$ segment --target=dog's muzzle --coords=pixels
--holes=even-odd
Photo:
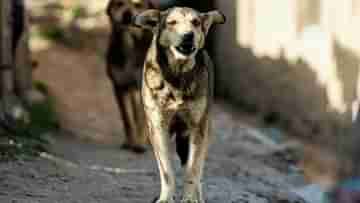
[[[196,51],[196,47],[194,45],[194,34],[193,32],[189,32],[189,33],[184,34],[182,38],[182,41],[180,45],[176,47],[176,50],[185,55],[189,55]]]

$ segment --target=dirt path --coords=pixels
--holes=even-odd
[[[34,79],[42,81],[46,83],[52,95],[56,97],[57,102],[56,107],[59,114],[62,127],[80,137],[92,139],[101,142],[120,142],[119,135],[122,131],[122,122],[120,122],[120,115],[114,98],[110,81],[106,74],[105,68],[104,55],[85,49],[79,50],[56,44],[51,44],[48,49],[33,52],[33,58],[39,61],[39,66],[34,72]]]
[[[109,145],[89,143],[65,136],[54,137],[54,143],[53,154],[27,161],[4,163],[0,163],[0,202],[5,203],[113,203],[148,203],[159,193],[159,180],[156,165],[151,150],[143,155],[137,155],[120,150],[117,144]],[[266,203],[275,202],[279,195],[285,199],[292,198],[285,192],[291,189],[303,185],[303,181],[300,175],[296,173],[288,173],[283,166],[290,166],[281,159],[274,159],[268,165],[266,161],[271,157],[270,152],[276,147],[273,143],[256,129],[242,123],[235,114],[228,112],[220,105],[216,105],[214,124],[216,139],[211,148],[205,172],[205,187],[208,203]],[[178,170],[177,176],[181,176],[181,170]],[[292,203],[297,201],[284,201]]]

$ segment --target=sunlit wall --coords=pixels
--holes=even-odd
[[[299,58],[303,59],[316,74],[317,82],[327,90],[328,109],[341,113],[350,112],[352,104],[360,94],[358,82],[358,72],[360,48],[359,38],[360,20],[360,2],[356,0],[270,0],[234,0],[222,1],[218,0],[217,5],[229,18],[228,24],[219,31],[218,37],[224,40],[218,40],[223,43],[228,36],[233,36],[237,39],[230,42],[242,47],[251,48],[255,55],[259,57],[268,56],[274,59],[279,58],[281,54],[290,62],[295,63]],[[223,45],[218,42],[218,52],[224,55],[221,57],[217,56],[218,62],[230,57],[237,60],[241,60],[241,56],[237,56],[228,48],[232,46],[235,53],[236,45]],[[236,61],[229,65],[237,66]]]

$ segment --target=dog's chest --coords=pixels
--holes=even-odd
[[[145,67],[144,76],[145,87],[145,91],[148,93],[143,96],[146,104],[153,106],[158,106],[163,109],[172,110],[176,110],[189,109],[197,107],[197,106],[206,105],[204,102],[207,96],[205,91],[206,89],[204,81],[205,78],[201,75],[197,78],[191,81],[182,81],[187,83],[181,84],[181,87],[176,87],[164,77],[164,75],[160,73],[159,69],[155,69],[150,66]]]

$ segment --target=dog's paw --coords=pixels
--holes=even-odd
[[[183,198],[181,201],[181,203],[206,203],[204,201],[200,201],[196,199],[188,198]]]
[[[155,197],[157,198],[153,198],[155,199],[151,202],[154,203],[175,203],[175,201],[173,200],[159,200],[159,197]]]
[[[203,203],[205,202],[201,202],[197,200],[192,200],[186,199],[188,200],[181,200],[181,203]]]
[[[155,197],[152,202],[153,203],[157,203],[157,202],[159,198],[160,197]]]

